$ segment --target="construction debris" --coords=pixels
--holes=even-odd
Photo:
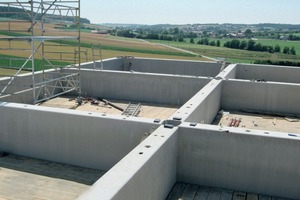
[[[299,122],[300,120],[296,118],[293,118],[285,117],[286,120],[290,122]]]
[[[117,109],[123,112],[124,110],[124,109],[112,103],[107,100],[100,98],[97,99]]]
[[[137,116],[139,114],[141,105],[139,104],[135,104],[129,103],[125,110],[123,111],[122,115],[131,116]]]
[[[228,124],[229,127],[239,127],[242,120],[242,118],[237,119],[235,118],[231,118],[229,123]]]

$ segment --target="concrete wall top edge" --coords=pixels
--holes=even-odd
[[[214,125],[189,123],[185,122],[181,124],[180,123],[179,128],[197,129],[202,130],[209,130],[222,132],[225,134],[229,133],[232,134],[238,134],[254,136],[267,137],[269,137],[281,139],[298,140],[300,141],[300,134],[281,132],[271,131],[261,130],[247,129],[243,128],[227,127],[223,127]]]
[[[223,80],[225,81],[232,82],[236,82],[238,84],[239,82],[244,83],[250,83],[263,84],[267,84],[282,85],[292,85],[299,86],[300,84],[300,83],[290,83],[286,82],[270,81],[266,81],[260,82],[255,80],[239,79],[235,79],[227,78]]]
[[[130,59],[148,60],[153,60],[164,61],[168,61],[183,62],[192,62],[199,63],[197,62],[204,63],[217,63],[219,62],[211,61],[205,61],[189,60],[182,60],[170,59],[154,58],[138,57],[134,57]]]
[[[5,107],[14,108],[22,110],[31,110],[43,112],[64,113],[62,114],[77,115],[91,117],[98,118],[116,120],[127,121],[145,123],[156,124],[157,126],[161,124],[161,122],[157,123],[154,122],[154,119],[145,118],[128,116],[119,115],[115,115],[103,113],[90,112],[86,111],[68,110],[69,109],[55,108],[47,107],[31,105],[26,104],[12,103],[4,102],[0,102],[0,107]]]
[[[213,77],[203,76],[191,76],[187,75],[173,74],[153,73],[146,72],[128,71],[124,71],[106,70],[101,70],[102,73],[122,74],[126,74],[141,75],[157,76],[166,77],[174,77],[191,78],[195,78],[205,80],[209,80],[213,79]],[[90,72],[95,70],[93,69],[82,69],[80,70]],[[69,69],[73,70],[77,70],[78,69],[72,68]],[[98,69],[97,71],[99,71]]]

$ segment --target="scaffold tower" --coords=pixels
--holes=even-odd
[[[76,91],[79,95],[81,94],[80,77],[80,67],[81,63],[80,48],[80,0],[40,0],[34,1],[16,0],[14,1],[0,2],[0,68],[10,69],[15,71],[14,75],[2,77],[7,79],[5,85],[0,85],[0,98],[9,98],[22,93],[28,95],[32,95],[32,103],[35,104],[60,95]],[[18,83],[18,77],[29,70],[31,74],[31,80],[25,84]],[[76,68],[79,70],[67,70],[70,68]]]

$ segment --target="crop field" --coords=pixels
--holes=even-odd
[[[102,59],[110,58],[120,56],[129,56],[155,58],[190,60],[202,60],[207,61],[207,59],[173,49],[165,47],[161,45],[137,39],[131,39],[92,33],[86,30],[81,33],[81,62],[91,61],[93,60],[92,51],[92,44],[96,46],[100,44],[101,49]],[[31,54],[31,45],[26,41],[17,41],[9,42],[4,40],[0,40],[0,45],[2,49],[0,52],[0,76],[3,75],[14,74],[15,70],[12,67],[21,67],[25,61]],[[74,63],[74,53],[77,44],[76,40],[67,40],[63,42],[57,41],[45,42],[45,47],[44,51],[45,57],[51,61],[55,66],[59,66]],[[0,38],[19,36],[24,36],[28,35],[27,30],[29,24],[22,21],[9,24],[10,23],[0,21]],[[47,24],[45,36],[74,36],[74,31],[60,29],[56,29],[58,25],[52,24]],[[35,65],[36,70],[40,70],[42,65],[42,57],[38,54],[42,52],[42,48],[40,47],[35,55],[36,60]],[[31,64],[29,61],[24,68],[31,69]],[[39,46],[40,42],[36,42],[34,46]],[[13,31],[5,31],[10,27]],[[100,60],[100,56],[94,58]],[[47,60],[46,62],[46,68],[51,68],[47,66]],[[36,32],[41,31],[36,28]]]

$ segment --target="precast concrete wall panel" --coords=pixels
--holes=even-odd
[[[169,60],[148,59],[140,58],[133,58],[131,59],[127,59],[131,62],[129,69],[134,71],[141,72],[151,73],[168,74],[178,74],[183,75],[194,76],[215,77],[220,71],[222,63],[208,62],[191,61]]]
[[[158,125],[142,119],[131,120],[130,117],[123,119],[125,116],[115,117],[101,117],[101,114],[93,113],[87,113],[62,109],[45,108],[20,104],[2,103],[0,107],[1,118],[0,123],[0,151],[7,151],[15,154],[75,165],[103,170],[108,170],[134,148],[139,144],[145,134],[155,129]]]
[[[208,124],[212,123],[220,109],[221,103],[221,99],[222,81],[217,80],[213,80],[206,86],[201,90],[183,106],[178,110],[182,113],[186,112],[190,114],[189,115],[186,119],[185,121],[190,122],[204,123]]]
[[[123,71],[123,59],[121,58],[112,58],[110,59],[106,59],[102,60],[103,69],[106,70],[112,70]],[[93,62],[82,63],[81,66],[82,69],[94,69],[94,67],[99,70],[101,67],[101,60],[96,60],[96,67]]]
[[[232,132],[233,128],[228,130],[218,130],[218,126],[209,130],[209,128],[188,128],[187,126],[179,128],[178,144],[177,181],[208,186],[224,188],[239,191],[298,199],[300,199],[299,181],[300,179],[300,161],[299,157],[300,151],[300,139],[296,137],[282,136],[266,136],[261,130],[261,134],[245,133],[245,131],[239,130]]]
[[[32,73],[26,73],[13,78],[12,82],[10,78],[1,78],[0,81],[0,92],[6,87],[5,91],[3,92],[3,96],[7,95],[12,94],[11,96],[7,97],[0,97],[0,100],[3,101],[19,103],[23,103],[32,104],[33,102],[33,84]],[[40,72],[36,72],[34,76],[35,83],[39,83],[43,81],[43,75],[47,80],[50,79],[54,79],[60,77],[59,73],[51,73],[56,70],[47,70],[44,75]],[[54,93],[54,94],[62,91],[62,89],[56,89]],[[48,83],[48,85],[54,86],[56,82],[51,82],[53,83]],[[36,95],[38,94],[39,88],[37,88],[36,91]],[[41,97],[43,97],[43,93],[40,93]]]
[[[88,190],[83,195],[78,198],[81,200],[93,200],[95,199],[108,200],[112,199],[117,200],[125,199],[136,200],[147,200],[166,199],[176,181],[176,161],[177,157],[176,153],[177,145],[177,128],[168,129],[161,126],[117,164],[100,179]]]
[[[300,85],[296,84],[285,84],[269,83],[261,82],[261,83],[245,81],[235,81],[224,81],[222,91],[222,109],[227,110],[239,110],[248,109],[258,111],[272,112],[276,113],[291,114],[300,114],[300,108],[299,104],[300,94]]]
[[[113,99],[156,103],[163,104],[182,105],[208,83],[210,79],[178,76],[137,73],[104,71],[100,72],[89,70],[81,70],[81,83],[83,94],[90,96]]]
[[[254,65],[238,64],[236,75],[237,80],[238,79],[257,80],[261,80],[277,82],[298,83],[300,83],[300,68],[298,67],[281,66],[261,65]]]

